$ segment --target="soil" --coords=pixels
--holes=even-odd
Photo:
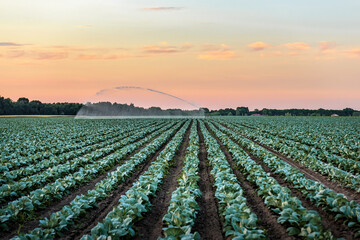
[[[302,206],[309,210],[314,210],[318,212],[322,219],[322,224],[325,229],[329,229],[335,237],[339,238],[350,239],[355,239],[349,233],[352,231],[340,220],[336,221],[334,215],[325,211],[320,207],[317,206],[312,202],[308,199],[304,197],[300,191],[296,189],[293,185],[287,182],[280,176],[272,171],[264,162],[259,159],[246,149],[239,144],[234,139],[230,137],[233,141],[239,145],[239,147],[243,149],[250,157],[253,160],[257,163],[263,168],[265,172],[270,174],[271,178],[272,177],[282,186],[289,188],[291,192],[291,195],[296,197],[302,202]]]
[[[96,226],[98,222],[102,221],[113,208],[118,205],[118,202],[122,195],[123,195],[132,187],[134,182],[136,182],[143,173],[147,171],[153,161],[157,158],[160,153],[176,134],[176,130],[169,139],[163,144],[161,148],[152,155],[149,160],[144,163],[140,164],[136,171],[127,181],[122,184],[120,184],[116,190],[112,191],[108,198],[105,199],[98,203],[98,207],[88,212],[86,217],[73,226],[68,232],[64,233],[64,237],[59,239],[68,239],[66,240],[80,239],[82,236],[90,233],[92,228]],[[182,124],[177,130],[181,128],[184,125]]]
[[[173,162],[168,170],[168,174],[164,178],[162,183],[159,189],[156,194],[156,197],[151,198],[150,202],[152,206],[151,210],[145,214],[143,218],[138,222],[134,224],[134,229],[136,233],[135,239],[158,239],[162,234],[163,223],[162,220],[165,214],[167,213],[173,191],[177,189],[177,179],[181,174],[184,161],[185,153],[186,149],[189,144],[189,140],[191,124],[190,124],[186,132],[182,142],[178,150],[175,155]]]
[[[263,147],[283,160],[295,168],[296,168],[302,172],[306,177],[310,179],[318,182],[324,185],[325,187],[330,189],[337,193],[339,193],[344,194],[347,198],[347,199],[351,201],[355,201],[360,204],[360,193],[355,191],[355,190],[347,188],[343,186],[339,183],[335,181],[330,180],[325,176],[324,176],[319,173],[312,170],[297,162],[291,158],[284,155],[278,152],[272,148],[259,142],[255,140],[254,140],[238,131],[234,130],[227,126],[223,124],[220,124],[225,127],[230,129],[244,137]]]
[[[139,221],[135,223],[134,228],[137,234],[135,239],[155,239],[162,237],[162,230],[164,226],[162,219],[167,212],[172,193],[177,188],[177,178],[181,173],[186,149],[189,143],[190,125],[179,148],[167,174],[164,178],[161,186],[158,190],[155,197],[149,198],[153,208]],[[223,223],[218,211],[219,202],[215,196],[214,180],[210,173],[211,169],[208,162],[204,139],[198,123],[198,133],[200,141],[199,164],[199,174],[200,178],[198,183],[202,196],[197,200],[200,208],[196,217],[192,232],[198,232],[202,239],[227,239],[222,231]],[[108,197],[99,202],[97,208],[89,209],[87,213],[66,231],[61,239],[79,239],[84,235],[90,233],[91,229],[99,223],[118,204],[119,198],[127,192],[138,179],[149,167],[159,154],[171,140],[176,131],[162,146],[143,163],[139,165],[134,173],[123,183],[110,193]],[[295,239],[286,233],[287,225],[282,225],[277,222],[278,216],[266,206],[263,200],[257,193],[257,187],[249,182],[237,166],[228,150],[209,128],[208,124],[204,124],[217,141],[238,180],[247,200],[247,204],[259,219],[258,226],[266,231],[266,235],[271,239]],[[335,221],[335,214],[325,211],[303,196],[292,184],[285,181],[280,175],[276,174],[263,162],[239,144],[241,148],[271,176],[277,180],[279,184],[290,189],[292,195],[297,197],[305,208],[317,211],[322,218],[322,223],[325,229],[330,229],[334,236],[346,239],[356,239],[350,234],[354,233],[340,220]],[[85,185],[81,186],[62,199],[51,202],[49,206],[36,212],[37,219],[28,222],[21,226],[21,232],[27,232],[39,226],[39,219],[48,218],[52,213],[60,210],[71,202],[76,196],[87,193],[88,190],[93,189],[98,182],[107,177],[108,173],[113,171],[121,164],[146,146],[146,143],[113,167]],[[226,125],[221,123],[225,127],[263,147],[283,160],[299,170],[308,178],[321,183],[326,187],[344,195],[349,199],[360,203],[360,193],[342,186],[338,183],[298,163],[268,146],[262,144],[237,131]],[[0,236],[0,240],[11,238],[18,233],[19,224],[14,224],[12,231]]]
[[[71,173],[64,173],[66,174],[55,179],[53,178],[49,178],[46,184],[49,184],[56,181],[57,179],[64,178],[70,174],[72,174],[78,171],[82,166],[81,167],[80,165],[75,168],[73,167],[70,172]],[[42,186],[38,184],[35,184],[31,187],[27,188],[21,191],[26,195],[30,193],[30,192],[42,187]],[[114,149],[109,152],[104,154],[101,158],[104,158],[112,154],[123,147],[125,147],[124,146],[121,147],[121,146]],[[1,204],[0,207],[2,207],[8,204],[9,202],[14,201],[17,199],[21,198],[23,196],[16,196],[18,197],[10,198],[9,197],[9,201],[6,202]],[[129,143],[129,144],[134,142],[139,140],[135,140]],[[90,151],[92,152],[85,154],[86,155],[91,154],[89,153],[93,152],[95,151]],[[106,145],[105,147],[101,148],[102,149],[106,149]],[[40,174],[41,173],[37,173],[33,175]],[[100,147],[99,149],[96,150],[100,150]],[[43,170],[46,171],[46,170],[47,169]],[[112,143],[115,144],[117,143]],[[148,134],[150,134],[149,132]],[[79,157],[81,157],[80,155]],[[60,163],[59,165],[61,165]]]
[[[251,208],[252,212],[256,214],[259,220],[258,226],[266,230],[266,233],[269,239],[295,239],[288,235],[286,231],[286,227],[277,222],[278,215],[272,212],[265,204],[261,197],[257,193],[256,186],[246,180],[246,177],[244,176],[236,165],[230,153],[220,140],[209,128],[207,124],[206,125],[209,131],[217,141],[221,149],[225,155],[234,173],[237,177],[239,181],[240,185],[243,190],[244,196],[247,200],[247,205]]]
[[[200,209],[196,216],[195,223],[192,229],[193,232],[198,232],[202,239],[211,239],[215,240],[224,239],[224,235],[222,231],[223,225],[219,216],[218,207],[218,202],[215,196],[215,191],[213,187],[214,180],[210,174],[210,168],[208,163],[207,154],[204,141],[204,138],[200,130],[199,123],[197,131],[198,130],[200,150],[199,151],[199,174],[200,178],[198,183],[202,196],[198,200],[198,204]]]
[[[103,143],[104,141],[108,141],[112,139],[120,137],[120,135],[117,135],[110,138],[104,139],[100,139],[96,142],[84,145],[81,147],[88,147],[97,145]],[[14,181],[18,181],[23,178],[32,176],[33,175],[38,174],[47,170],[47,168],[43,169],[42,169],[35,172],[30,175],[24,176],[19,176],[12,180]],[[73,156],[69,158],[68,158],[64,161],[57,164],[58,165],[63,164],[66,162],[85,155],[95,151],[96,150],[92,150],[89,152],[87,152],[79,156]],[[61,157],[75,151],[79,149],[80,148],[77,148],[75,149],[57,154],[54,155],[59,156]],[[131,130],[134,131],[140,130],[147,127],[149,126],[143,126],[135,130]],[[52,165],[49,165],[49,168],[54,166],[54,164],[50,164]],[[99,135],[104,136],[107,134],[105,133]],[[125,133],[126,136],[129,133]],[[98,150],[100,149],[95,149]]]
[[[108,173],[114,171],[117,167],[121,165],[128,160],[146,146],[147,142],[145,144],[127,156],[117,164],[94,179],[89,182],[85,185],[80,186],[75,190],[60,200],[56,200],[51,202],[45,209],[41,209],[36,212],[37,218],[28,222],[24,223],[21,227],[21,232],[23,233],[28,232],[35,228],[39,226],[39,219],[49,218],[52,213],[59,211],[65,206],[69,204],[74,200],[76,196],[80,195],[85,194],[90,190],[94,188],[96,184],[102,180],[107,177]],[[5,235],[0,237],[0,240],[10,238],[18,234],[18,230],[20,225],[16,224],[10,232],[5,234]],[[167,143],[158,151],[154,154],[156,155],[164,148]],[[161,133],[154,137],[154,139],[158,137]]]

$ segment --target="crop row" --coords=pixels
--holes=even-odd
[[[294,161],[298,162],[307,167],[328,177],[341,183],[345,186],[353,189],[360,192],[360,175],[354,175],[350,173],[340,169],[336,167],[331,164],[322,162],[311,153],[307,153],[298,149],[297,146],[288,140],[283,142],[284,141],[279,141],[272,136],[266,136],[270,138],[263,137],[254,133],[247,131],[246,133],[249,137],[257,140],[262,144],[272,147],[276,150],[285,155],[291,157]],[[234,129],[239,130],[236,126]],[[233,127],[235,125],[230,125]]]
[[[148,133],[158,129],[158,127],[150,127],[140,131],[136,132],[136,134],[129,135],[125,138],[119,138],[113,141],[111,140],[108,141],[108,145],[104,144],[101,144],[97,147],[102,147],[90,153],[76,158],[68,161],[62,164],[57,165],[44,171],[26,178],[24,178],[19,181],[12,184],[5,184],[0,187],[0,201],[2,202],[13,199],[17,197],[26,195],[31,191],[45,184],[50,184],[50,183],[75,172],[79,171],[80,168],[86,167],[90,164],[100,159],[133,142],[144,136]]]
[[[63,148],[77,142],[84,141],[88,135],[92,135],[95,133],[104,133],[108,132],[109,124],[90,122],[83,122],[80,124],[74,124],[74,122],[69,119],[60,118],[56,119],[48,119],[45,121],[42,119],[2,119],[2,131],[4,134],[2,138],[4,141],[0,145],[0,155],[1,159],[7,156],[15,157],[28,156],[38,153],[44,152],[44,154],[48,154],[57,153],[59,149],[56,147],[51,148],[50,143],[54,145],[59,145]]]
[[[200,237],[198,233],[191,233],[191,230],[195,222],[196,215],[198,211],[199,207],[197,203],[197,198],[201,196],[201,193],[197,183],[199,179],[198,173],[199,167],[199,160],[198,156],[199,152],[199,137],[197,133],[197,123],[195,120],[191,127],[191,131],[189,139],[189,144],[186,151],[184,159],[184,165],[181,174],[177,181],[178,185],[177,189],[173,191],[167,213],[163,218],[163,222],[165,226],[162,230],[165,237],[164,239],[179,239],[184,238],[191,239]]]
[[[154,196],[161,183],[183,140],[186,130],[189,127],[190,121],[187,121],[185,125],[179,130],[171,141],[170,141],[144,174],[140,176],[139,180],[133,184],[133,186],[120,198],[119,203],[112,211],[108,213],[104,220],[98,223],[91,231],[91,235],[86,235],[81,238],[82,240],[97,239],[118,239],[135,235],[135,232],[132,227],[135,221],[141,218],[151,207],[150,197]]]
[[[200,124],[201,131],[203,135],[211,170],[210,172],[214,179],[214,184],[216,188],[215,195],[219,203],[219,213],[223,220],[223,230],[226,236],[233,238],[244,239],[265,239],[265,232],[257,226],[258,219],[257,217],[246,204],[246,199],[243,195],[243,191],[225,156],[216,140],[214,139],[206,128],[202,120]]]
[[[278,134],[273,130],[266,130],[262,129],[255,132],[251,130],[246,130],[242,128],[244,130],[254,136],[254,135],[264,139],[271,139],[272,143],[278,148],[280,148],[285,144],[294,148],[298,151],[308,155],[324,162],[331,164],[340,169],[359,176],[360,170],[360,162],[356,160],[351,159],[347,159],[336,155],[330,152],[329,153],[325,144],[313,143],[314,146],[309,145],[303,143],[303,141],[287,139],[287,137]]]
[[[114,126],[109,129],[109,127],[102,126],[97,129],[92,128],[88,129],[84,127],[92,124],[87,123],[85,124],[77,124],[74,126],[69,126],[66,129],[67,124],[61,127],[61,124],[56,124],[60,126],[46,126],[39,129],[33,125],[28,125],[27,128],[19,130],[15,135],[15,140],[8,140],[5,145],[11,144],[11,148],[7,147],[9,150],[12,149],[17,152],[10,153],[8,150],[1,153],[1,159],[2,165],[16,164],[12,168],[30,164],[35,161],[40,160],[69,151],[72,149],[76,149],[76,146],[84,144],[89,140],[92,139],[91,136],[105,136],[112,132],[108,131],[116,132],[122,129],[120,126],[127,128],[125,124],[120,122],[119,126]],[[21,134],[27,133],[23,140]],[[32,160],[32,162],[28,161]]]
[[[93,208],[97,207],[97,203],[109,196],[112,191],[118,187],[118,185],[126,181],[136,170],[139,165],[148,159],[153,154],[164,145],[167,140],[174,134],[175,130],[179,128],[182,123],[180,122],[172,128],[164,133],[158,138],[157,138],[148,144],[142,149],[127,161],[108,174],[107,178],[104,179],[96,184],[94,189],[88,191],[86,194],[78,196],[69,204],[65,206],[59,211],[51,214],[49,219],[46,218],[40,221],[40,228],[34,229],[31,233],[18,236],[14,239],[51,239],[60,235],[63,230],[67,229],[77,221],[80,217],[84,215]],[[149,140],[153,136],[148,136],[145,140]]]
[[[255,185],[256,185],[258,193],[264,199],[264,203],[274,212],[279,215],[278,222],[287,226],[288,226],[287,231],[289,235],[309,239],[333,239],[331,232],[323,229],[321,216],[316,211],[312,210],[308,210],[302,206],[302,202],[297,197],[293,197],[290,190],[286,187],[281,186],[275,179],[267,174],[260,165],[259,165],[253,160],[235,143],[226,135],[210,124],[210,128],[214,133],[225,145],[228,149],[237,165],[247,178],[246,179]]]
[[[359,136],[359,123],[356,118],[340,118],[336,119],[324,118],[319,119],[315,118],[267,118],[265,119],[252,119],[252,121],[244,121],[247,126],[256,128],[260,130],[268,131],[273,134],[276,134],[277,136],[296,141],[319,149],[328,151],[330,153],[341,156],[345,158],[356,160],[360,160],[360,144],[358,136]]]
[[[79,171],[64,178],[56,180],[54,183],[49,184],[41,189],[34,190],[27,196],[22,197],[15,201],[11,202],[6,206],[0,210],[1,227],[7,229],[11,222],[18,221],[23,221],[33,216],[35,210],[39,208],[45,207],[47,203],[54,199],[60,199],[71,191],[75,187],[86,183],[107,170],[112,168],[116,164],[126,157],[129,154],[147,142],[145,139],[141,139],[148,134],[141,132],[133,136],[123,140],[125,142],[134,142],[137,138],[139,141],[127,145],[104,158],[82,167]],[[169,132],[175,131],[175,126],[159,137],[161,138],[167,138]],[[160,129],[150,136],[154,137],[164,130]]]
[[[25,182],[38,182],[42,184],[49,181],[46,179],[55,179],[59,177],[53,174],[52,172],[61,173],[57,170],[63,167],[64,173],[70,173],[65,171],[70,166],[72,170],[75,170],[77,165],[81,164],[80,160],[82,157],[87,158],[92,158],[90,152],[97,151],[102,148],[115,144],[124,138],[131,136],[135,133],[143,130],[143,126],[135,129],[131,128],[127,128],[117,133],[113,133],[108,136],[99,138],[94,137],[94,139],[90,146],[85,146],[80,149],[66,153],[43,160],[39,161],[35,164],[25,167],[20,168],[9,172],[5,172],[1,181],[8,184],[0,186],[0,191],[6,191],[6,189],[14,189],[13,192],[20,191],[20,193],[28,187],[32,188],[32,186],[26,186]],[[49,173],[41,173],[36,175],[32,175],[44,170],[45,168]],[[156,130],[158,129],[148,127],[144,130]],[[18,189],[16,185],[23,185]],[[159,124],[157,128],[163,125]],[[5,193],[0,195],[4,197]],[[81,156],[85,154],[88,155]],[[32,180],[35,178],[37,180]]]
[[[292,184],[296,189],[300,190],[302,194],[313,202],[318,206],[320,206],[325,210],[336,214],[336,219],[343,219],[348,226],[358,232],[355,234],[360,237],[360,205],[353,201],[348,201],[344,195],[336,193],[330,189],[326,188],[323,184],[312,180],[305,177],[303,173],[282,160],[277,156],[271,153],[262,147],[245,138],[240,136],[232,131],[217,124],[220,129],[228,134],[238,142],[242,146],[250,151],[264,162],[275,173],[280,175],[286,181]]]

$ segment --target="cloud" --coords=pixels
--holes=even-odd
[[[11,42],[0,42],[0,46],[23,46],[23,44],[19,44]]]
[[[320,41],[319,43],[320,47],[320,50],[323,52],[336,48],[337,44],[335,41]]]
[[[285,44],[285,48],[286,47],[291,50],[306,50],[310,48],[310,45],[306,44],[308,43],[300,42],[296,42],[292,43],[289,43]]]
[[[193,46],[189,43],[186,43],[179,47],[175,46],[171,46],[168,42],[162,42],[158,45],[151,45],[145,46],[141,49],[143,49],[143,52],[150,54],[165,54],[174,53],[183,52],[191,48]]]
[[[170,53],[175,53],[180,51],[175,47],[173,46],[162,46],[150,45],[152,46],[147,46],[143,47],[144,51],[144,52],[149,53],[155,54]]]
[[[264,50],[266,48],[270,47],[272,46],[268,44],[263,42],[257,41],[259,42],[253,42],[255,43],[248,44],[248,48],[249,46],[253,51],[257,51]]]
[[[347,53],[353,56],[360,56],[360,48],[355,48],[357,49],[351,49],[346,51],[346,53]]]
[[[37,52],[36,54],[35,52],[35,57],[33,57],[37,60],[59,60],[63,59],[68,58],[68,53],[66,52]]]
[[[181,10],[184,8],[182,7],[155,7],[153,8],[142,8],[142,10],[149,11],[168,11],[177,10]]]
[[[42,60],[49,60],[47,61],[56,60],[68,59],[73,60],[113,60],[126,58],[131,57],[124,54],[124,49],[118,48],[103,48],[87,46],[68,46],[62,45],[44,46],[32,45],[21,49],[8,47],[3,54],[2,58],[12,59],[23,58],[21,59]],[[190,48],[189,44],[184,44],[183,48]]]
[[[7,53],[6,57],[9,58],[19,58],[24,56],[25,55],[25,51],[21,50],[10,50],[12,51],[7,51]]]
[[[225,60],[232,59],[237,57],[235,53],[229,46],[225,44],[221,44],[220,46],[208,44],[204,45],[203,44],[202,51],[204,52],[198,55],[198,59],[203,60]]]
[[[117,54],[107,55],[88,54],[79,54],[76,59],[79,60],[113,60],[118,59],[125,58],[125,56],[121,56]]]

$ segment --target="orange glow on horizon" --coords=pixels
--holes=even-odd
[[[320,14],[310,15],[301,8],[302,2],[277,4],[248,2],[243,4],[234,2],[227,6],[217,3],[204,6],[197,2],[183,2],[179,5],[169,6],[154,6],[144,1],[129,2],[111,1],[100,4],[94,0],[71,2],[67,0],[59,2],[40,0],[29,6],[18,1],[4,1],[0,3],[0,8],[8,10],[1,15],[0,28],[0,95],[15,101],[21,97],[48,102],[84,102],[100,90],[123,85],[138,86],[163,91],[210,108],[246,106],[253,108],[329,108],[340,109],[348,107],[360,110],[360,46],[357,41],[359,32],[355,20],[359,17],[354,7],[346,6],[349,14],[337,19],[336,24],[347,24],[347,29],[342,29],[328,25],[324,19],[332,23],[336,9],[324,9],[322,4],[316,3],[313,10],[318,9]],[[160,104],[158,100],[146,98],[139,94],[138,101]],[[292,10],[291,15],[279,10],[281,4]]]

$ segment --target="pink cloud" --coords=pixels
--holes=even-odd
[[[306,44],[308,43],[300,42],[296,42],[292,43],[289,43],[285,44],[285,48],[286,47],[291,50],[306,50],[310,48],[310,45]]]
[[[179,47],[169,45],[168,42],[163,42],[158,45],[151,45],[145,46],[142,48],[145,53],[152,54],[165,54],[174,53],[183,52],[191,48],[193,46],[189,43],[186,43]]]
[[[347,53],[354,56],[360,56],[360,48],[355,48],[357,49],[351,49],[346,51],[346,53]]]
[[[90,54],[79,54],[76,59],[79,60],[114,60],[122,58],[126,58],[124,56],[120,56],[116,54],[110,55],[106,55]]]
[[[322,52],[336,48],[337,44],[335,41],[320,41],[320,49]]]
[[[270,47],[272,46],[264,42],[259,41],[257,42],[253,42],[255,43],[248,44],[248,48],[249,47],[254,51],[260,51],[265,49],[266,48]]]
[[[237,57],[234,51],[230,49],[230,47],[225,44],[221,44],[220,46],[212,45],[206,44],[208,45],[203,46],[203,53],[202,53],[198,55],[198,59],[203,60],[225,60],[232,59]]]
[[[59,60],[68,58],[68,53],[66,52],[40,52],[36,53],[35,59],[40,60]]]
[[[9,51],[8,51],[6,56],[8,57],[6,58],[19,58],[24,56],[25,55],[25,51],[21,50],[11,50]]]

